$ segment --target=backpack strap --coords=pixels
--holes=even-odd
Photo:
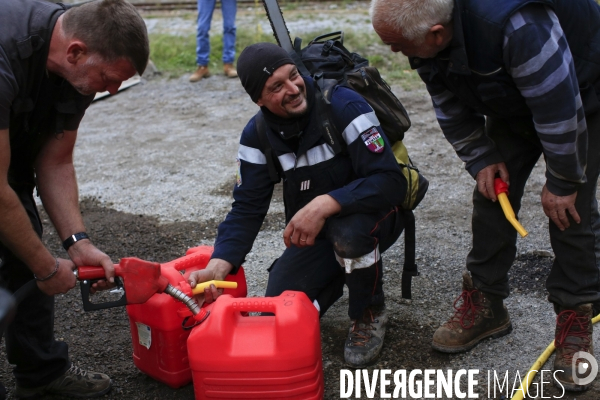
[[[317,73],[314,78],[315,84],[315,106],[321,122],[322,134],[327,144],[331,146],[335,154],[346,153],[347,146],[342,135],[331,120],[331,102],[330,102],[334,86],[337,85],[337,81],[333,79],[324,79],[322,73]]]
[[[259,110],[255,116],[255,120],[257,133],[260,143],[261,149],[265,155],[270,179],[274,183],[278,183],[281,181],[283,174],[283,170],[277,157],[274,157],[274,154],[267,136],[267,128],[262,111]]]
[[[294,51],[290,53],[290,56],[294,62],[299,71],[302,76],[306,76],[308,77],[312,75],[308,69],[303,62],[301,56],[301,46],[302,38],[296,37],[293,45]]]
[[[401,290],[402,298],[410,300],[412,296],[411,290],[412,276],[419,276],[418,269],[415,260],[416,234],[416,227],[414,214],[412,210],[403,210],[404,224],[405,246],[405,259],[403,268]]]

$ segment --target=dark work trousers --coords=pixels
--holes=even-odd
[[[8,362],[15,365],[13,372],[19,386],[28,387],[36,387],[48,384],[63,374],[70,366],[67,343],[54,340],[54,297],[46,295],[35,286],[28,296],[24,298],[18,306],[15,318],[6,331],[5,336]],[[0,242],[0,258],[2,262],[0,268],[0,281],[5,288],[14,294],[22,285],[33,279],[33,275],[27,266],[23,263]],[[36,232],[41,238],[42,232],[42,226],[32,194],[32,187],[16,190]]]
[[[551,244],[556,257],[546,283],[550,301],[564,307],[572,307],[582,303],[594,303],[597,307],[600,297],[600,219],[596,197],[596,189],[600,166],[600,111],[591,116],[586,116],[588,131],[588,145],[586,174],[587,182],[579,187],[575,205],[577,211],[582,220],[579,225],[570,218],[570,227],[561,232],[549,218],[549,229]],[[501,296],[505,298],[509,295],[508,272],[514,260],[516,253],[517,232],[506,219],[499,204],[486,199],[475,188],[473,198],[474,207],[472,221],[473,247],[467,258],[467,268],[471,273],[475,286],[480,290]],[[487,117],[486,131],[494,141],[508,168],[510,184],[508,197],[515,213],[519,211],[525,184],[542,152],[541,143],[534,132],[513,132],[504,121]]]
[[[314,245],[302,248],[292,246],[286,249],[280,258],[276,260],[269,270],[269,278],[266,293],[267,297],[277,296],[287,289],[305,292],[311,301],[318,300],[321,317],[333,303],[342,296],[344,283],[349,287],[349,315],[351,319],[361,318],[367,306],[384,304],[384,297],[382,283],[383,271],[381,258],[376,256],[382,253],[394,244],[404,229],[403,213],[397,207],[383,212],[368,214],[354,214],[341,217],[330,217],[324,227],[324,232],[318,236]],[[373,262],[364,268],[354,269],[348,274],[337,260],[335,254],[344,259],[356,259],[374,253]]]

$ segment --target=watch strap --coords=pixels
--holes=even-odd
[[[63,241],[62,245],[65,250],[68,250],[72,245],[81,240],[85,239],[89,239],[89,237],[86,232],[81,232],[71,235]]]

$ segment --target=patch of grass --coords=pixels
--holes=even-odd
[[[283,11],[292,11],[297,10],[300,2],[296,1],[283,1],[281,2],[280,3],[280,7],[282,10]]]
[[[187,72],[193,72],[196,66],[195,57],[196,40],[194,35],[186,36],[178,36],[163,34],[149,34],[150,48],[150,58],[159,70],[166,76],[170,78],[175,78]]]
[[[392,53],[387,46],[382,45],[380,40],[376,34],[371,34],[348,32],[344,38],[344,45],[351,51],[360,54],[368,59],[371,65],[377,67],[382,75],[391,85],[400,84],[406,91],[423,86],[416,72],[410,69],[407,58],[400,54]],[[196,67],[196,40],[195,35],[179,36],[164,34],[151,34],[150,39],[150,57],[160,71],[169,78],[174,78],[194,71]],[[248,45],[258,42],[276,42],[273,36],[262,31],[258,22],[254,29],[237,29],[237,55]],[[209,67],[216,72],[222,69],[222,34],[210,34],[211,50]],[[315,31],[302,36],[304,45],[320,34],[330,33],[328,31]]]
[[[179,77],[183,74],[193,72],[196,68],[196,39],[195,35],[180,36],[165,34],[152,34],[149,36],[150,44],[150,57],[156,66],[166,77],[173,78]],[[253,43],[266,41],[276,43],[275,39],[270,34],[266,34],[260,30],[260,26],[258,25],[254,31],[246,30],[238,30],[236,39],[237,43],[238,55],[240,50]],[[211,34],[210,38],[211,52],[209,60],[209,68],[215,71],[220,71],[222,67],[222,34]]]
[[[390,85],[399,84],[406,90],[411,90],[423,87],[424,85],[416,72],[410,68],[407,57],[399,53],[394,53],[390,51],[389,47],[382,44],[380,38],[374,33],[363,33],[347,32],[344,37],[344,46],[351,51],[359,54],[368,59],[370,65],[378,68],[382,76]]]

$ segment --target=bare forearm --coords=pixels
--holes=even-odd
[[[77,135],[77,131],[65,131],[62,137],[58,138],[54,137],[50,138],[38,156],[36,164],[36,174],[38,190],[44,207],[62,240],[71,235],[85,230],[78,203],[78,190],[73,160],[73,149]]]
[[[71,261],[62,259],[55,259],[44,246],[34,229],[25,209],[17,195],[8,182],[8,174],[11,156],[8,130],[0,130],[0,241],[23,262],[28,266],[38,279],[37,284],[40,290],[49,295],[66,292],[75,286],[76,281],[72,271],[74,265]]]
[[[16,194],[8,184],[4,184],[0,189],[0,229],[0,241],[7,247],[22,261],[27,265],[34,274],[41,277],[48,276],[53,270],[55,266],[55,260],[51,253],[47,250],[33,229],[27,213],[18,198]]]
[[[78,190],[73,163],[62,164],[49,166],[41,168],[37,171],[37,182],[39,194],[45,209],[62,240],[75,233],[85,231],[85,227],[81,215],[78,202]]]
[[[29,267],[34,274],[44,277],[53,271],[55,264],[54,258],[44,246],[34,230],[27,214],[17,195],[8,182],[8,174],[11,157],[9,135],[8,129],[0,130],[0,241],[12,252]]]
[[[43,148],[36,161],[36,175],[39,193],[45,208],[56,229],[62,240],[75,233],[85,231],[85,227],[80,212],[78,200],[78,190],[72,156],[77,135],[77,131],[65,131],[61,137],[52,137]],[[99,250],[88,240],[80,240],[68,249],[69,257],[76,266],[88,265],[104,267],[107,278],[111,283],[114,279],[114,266],[109,256]]]

